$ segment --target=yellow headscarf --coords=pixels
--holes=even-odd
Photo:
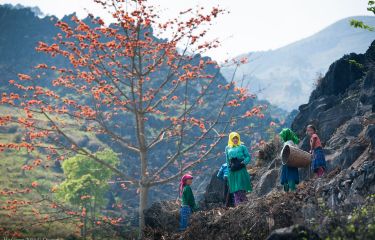
[[[229,147],[233,147],[238,146],[242,144],[243,144],[240,139],[240,135],[236,132],[232,132],[229,134],[228,145]],[[233,142],[233,138],[236,137],[238,138],[238,143],[235,145]]]

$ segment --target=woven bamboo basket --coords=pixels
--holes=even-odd
[[[285,145],[282,150],[281,155],[281,160],[283,165],[287,165],[291,167],[304,168],[310,166],[312,155],[309,153],[292,146],[288,145]]]

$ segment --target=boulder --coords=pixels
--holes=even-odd
[[[209,183],[206,188],[206,190],[204,194],[202,199],[199,204],[200,208],[205,209],[211,209],[217,207],[221,207],[223,204],[225,199],[223,194],[225,185],[223,180],[217,178],[217,172],[215,171],[212,175]]]
[[[349,146],[343,150],[341,154],[338,157],[334,159],[332,163],[332,167],[336,167],[339,166],[343,168],[347,168],[351,166],[357,159],[365,150],[367,147],[366,145],[358,144],[354,144],[350,146]]]
[[[354,180],[351,187],[352,189],[359,190],[363,188],[365,184],[365,174],[363,174],[361,175]]]
[[[320,120],[315,124],[318,130],[319,135],[323,144],[329,140],[336,130],[338,128],[353,117],[354,113],[353,109],[356,109],[357,103],[357,99],[349,99],[343,104],[337,105],[324,112],[320,112],[316,117]]]
[[[178,229],[179,223],[179,204],[176,203],[176,201],[164,201],[160,202],[156,202],[152,204],[152,206],[144,211],[145,218],[145,222],[146,226],[151,228],[169,232],[174,232]]]
[[[297,225],[293,225],[293,226],[285,228],[278,229],[273,231],[268,237],[267,240],[300,240],[304,239],[315,240],[319,240],[321,239],[317,233],[311,230],[304,226]]]
[[[350,136],[357,137],[359,133],[363,130],[363,125],[359,123],[352,123],[354,124],[349,124],[346,129],[345,133]]]
[[[267,170],[277,169],[280,168],[281,164],[281,160],[280,157],[278,157],[274,159],[268,166]]]
[[[257,186],[257,192],[258,196],[263,196],[267,194],[272,191],[272,189],[276,187],[278,179],[279,173],[279,169],[271,169],[273,170],[269,170],[265,173],[261,177]]]

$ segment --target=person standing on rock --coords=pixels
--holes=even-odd
[[[281,167],[281,177],[280,175],[281,184],[284,188],[284,191],[287,192],[292,191],[293,193],[296,189],[296,185],[299,184],[299,173],[298,168],[294,167],[291,167],[283,164]],[[295,145],[299,143],[299,139],[295,133],[290,129],[288,128],[284,128],[279,134],[280,139],[281,139],[284,144],[290,144]]]
[[[235,207],[242,203],[248,201],[246,195],[247,192],[251,192],[252,188],[250,180],[250,176],[247,171],[246,165],[250,163],[251,157],[247,149],[240,140],[240,136],[237,132],[232,132],[229,136],[228,145],[225,150],[226,158],[227,165],[229,166],[228,180],[230,192],[234,194]]]
[[[197,205],[196,205],[194,196],[192,190],[190,186],[192,183],[193,177],[189,174],[185,174],[181,179],[179,188],[181,200],[180,217],[180,226],[178,230],[183,231],[187,228],[189,221],[190,216],[192,212],[197,210]]]
[[[313,154],[312,169],[316,174],[318,177],[322,177],[325,171],[326,167],[326,162],[325,157],[320,139],[317,134],[316,128],[312,125],[308,125],[307,128],[307,133],[310,137],[310,146],[311,148],[310,153]]]
[[[224,189],[223,196],[225,207],[233,207],[234,205],[234,197],[232,193],[230,193],[229,188],[228,177],[229,171],[228,164],[226,163],[224,163],[220,168],[217,175],[218,178],[224,181]]]

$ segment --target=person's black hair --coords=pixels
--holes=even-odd
[[[310,125],[307,126],[307,128],[309,128],[313,129],[316,134],[317,131],[315,126],[310,124]]]

